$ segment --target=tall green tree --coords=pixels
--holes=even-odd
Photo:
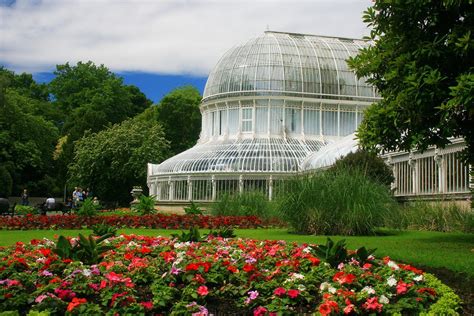
[[[163,127],[167,138],[170,142],[170,150],[173,155],[177,154],[195,145],[199,137],[201,126],[201,117],[199,105],[202,98],[198,90],[191,86],[186,86],[174,90],[165,96],[160,102],[157,107],[157,118]]]
[[[167,157],[169,148],[168,143],[165,139],[163,129],[155,118],[146,113],[112,126],[97,133],[86,132],[84,136],[76,142],[73,161],[69,166],[69,173],[71,177],[71,184],[90,187],[101,200],[112,201],[117,201],[123,204],[130,201],[130,191],[133,186],[140,185],[146,189],[147,162],[159,163]]]
[[[446,146],[450,137],[464,137],[467,146],[466,155],[469,162],[474,163],[474,5],[472,0],[404,0],[386,1],[378,0],[364,13],[364,20],[371,28],[370,39],[374,42],[371,47],[363,49],[357,57],[351,59],[349,63],[360,77],[367,76],[369,82],[377,87],[383,99],[369,107],[357,134],[364,146],[368,148],[395,150],[426,149],[429,145]]]
[[[142,112],[153,104],[137,87],[124,85],[122,78],[118,77],[103,65],[98,66],[90,61],[86,63],[80,62],[73,66],[68,64],[58,65],[55,73],[56,77],[49,84],[50,89],[55,105],[62,110],[64,117],[61,133],[63,137],[56,151],[56,155],[59,172],[58,177],[66,180],[68,165],[73,160],[74,142],[80,139],[86,131],[98,132],[114,124],[119,123]]]
[[[53,189],[54,184],[48,174],[52,174],[52,154],[59,134],[56,125],[44,117],[35,113],[48,103],[40,98],[36,98],[31,94],[16,86],[9,75],[4,72],[0,71],[0,98],[1,102],[0,107],[0,160],[2,183],[4,183],[4,194],[19,195],[23,187],[28,187],[31,192],[44,195],[49,190]],[[7,187],[10,182],[10,188]]]

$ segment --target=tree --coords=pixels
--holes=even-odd
[[[199,106],[201,100],[201,96],[199,92],[195,87],[187,86],[174,90],[165,96],[160,102],[157,107],[157,115],[158,121],[162,124],[167,138],[170,142],[170,150],[173,155],[177,154],[195,145],[200,133],[201,125],[201,116]]]
[[[443,147],[450,143],[450,137],[463,137],[467,146],[466,157],[470,164],[474,162],[474,8],[473,1],[457,0],[432,0],[424,1],[412,0],[398,1],[377,1],[364,13],[364,21],[372,28],[370,38],[374,45],[362,50],[358,56],[349,60],[350,66],[354,68],[359,77],[367,76],[369,82],[378,89],[383,99],[368,108],[357,134],[364,147],[379,150],[398,150],[425,149],[431,145]]]
[[[140,115],[134,118],[112,126],[97,133],[88,132],[75,143],[74,158],[69,167],[70,184],[90,187],[100,199],[108,201],[117,201],[123,204],[130,201],[130,189],[136,185],[146,186],[146,162],[159,163],[167,157],[169,146],[164,137],[164,133],[159,123],[154,119],[149,119],[144,115]]]
[[[51,188],[45,185],[51,185],[51,182],[45,181],[45,175],[51,172],[52,162],[52,155],[58,135],[58,129],[52,122],[48,121],[43,117],[31,113],[32,104],[38,101],[22,95],[16,90],[12,88],[6,88],[1,91],[4,102],[0,107],[0,164],[3,168],[2,173],[5,183],[9,183],[8,178],[10,177],[12,181],[12,194],[19,194],[23,187],[28,187],[30,191],[35,194],[45,194]]]
[[[64,118],[61,134],[63,137],[56,151],[58,169],[58,177],[66,180],[68,164],[73,160],[74,142],[81,138],[86,131],[98,132],[114,124],[119,123],[142,112],[153,104],[137,87],[124,85],[122,78],[118,77],[103,65],[97,66],[90,61],[86,63],[80,62],[73,66],[68,64],[58,65],[55,73],[56,77],[48,84],[56,106],[62,110]]]

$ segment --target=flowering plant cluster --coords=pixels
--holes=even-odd
[[[237,228],[253,228],[278,225],[280,222],[276,222],[265,221],[255,216],[216,216],[194,215],[179,215],[173,214],[169,215],[161,214],[135,215],[86,216],[68,215],[57,215],[45,216],[29,214],[25,216],[9,217],[0,217],[0,228],[5,229],[16,229],[20,230],[39,229],[80,229],[102,223],[119,228],[151,228],[174,229],[187,229],[193,227],[214,229],[213,228],[227,227],[231,226]]]
[[[226,239],[209,237],[205,242],[178,242],[171,238],[127,235],[107,239],[111,249],[101,255],[99,263],[90,265],[58,257],[55,253],[55,241],[46,240],[33,240],[28,244],[18,243],[13,246],[0,249],[0,311],[42,311],[47,313],[75,315],[176,314],[205,315],[216,312],[261,315],[308,313],[328,315],[383,314],[414,314],[429,309],[443,298],[437,288],[430,285],[434,277],[408,265],[398,264],[388,258],[381,260],[373,258],[362,264],[353,259],[342,262],[335,268],[317,258],[314,252],[315,245],[299,245],[282,241],[260,241],[248,239]],[[79,242],[73,237],[71,244]]]

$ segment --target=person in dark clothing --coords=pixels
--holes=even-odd
[[[22,194],[21,197],[21,205],[28,206],[29,204],[28,198],[29,198],[28,192],[27,189],[24,189]]]

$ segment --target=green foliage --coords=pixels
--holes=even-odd
[[[428,202],[422,201],[415,201],[402,206],[397,216],[388,223],[391,227],[398,228],[405,228],[422,230],[448,232],[455,231],[459,231],[472,232],[470,226],[474,217],[474,213],[469,209],[463,208],[453,202],[438,202],[432,201]]]
[[[97,214],[97,209],[93,202],[93,200],[92,198],[89,198],[85,199],[80,207],[77,211],[76,214],[82,216],[93,216]]]
[[[212,205],[211,212],[213,215],[220,216],[255,216],[267,219],[275,216],[274,206],[268,199],[265,194],[258,191],[254,191],[252,192],[244,192],[241,194],[224,194]]]
[[[337,160],[331,168],[331,170],[335,171],[343,169],[348,170],[355,170],[361,173],[368,178],[380,183],[389,187],[394,180],[393,173],[389,166],[387,166],[382,158],[378,157],[375,153],[362,150],[358,150],[357,152],[349,154]]]
[[[156,196],[150,196],[140,195],[138,199],[140,201],[136,204],[132,206],[134,210],[142,215],[152,214],[156,212],[155,207]]]
[[[461,310],[461,304],[462,302],[459,296],[449,287],[441,282],[441,281],[431,274],[427,273],[424,273],[424,277],[428,288],[429,287],[434,288],[439,298],[433,305],[431,305],[428,311],[419,313],[422,316],[451,315],[458,315]]]
[[[198,90],[191,86],[187,86],[174,90],[162,98],[157,107],[157,118],[163,127],[166,135],[166,139],[170,141],[170,152],[174,155],[179,153],[193,146],[199,137],[201,126],[201,116],[199,106],[201,100],[201,96]]]
[[[396,207],[395,203],[387,188],[380,184],[372,181],[358,171],[338,170],[336,171],[325,171],[306,176],[294,178],[288,185],[288,193],[280,198],[278,205],[280,216],[290,224],[296,232],[308,234],[341,235],[365,235],[374,234],[374,229],[384,223],[384,219],[391,214]]]
[[[88,133],[75,143],[75,153],[73,161],[69,166],[69,173],[71,177],[70,184],[82,184],[87,183],[103,201],[117,201],[124,204],[129,203],[129,188],[137,184],[146,187],[146,171],[145,162],[160,163],[168,154],[168,143],[164,138],[164,134],[160,125],[155,120],[146,120],[140,116],[118,124],[114,125],[98,133]]]
[[[347,249],[346,245],[345,240],[339,240],[336,244],[328,237],[325,245],[318,245],[314,250],[315,255],[323,261],[329,263],[333,268],[337,268],[338,265],[346,261],[348,256],[347,253]]]
[[[114,248],[113,246],[105,245],[101,244],[108,238],[112,236],[111,234],[106,234],[96,239],[92,234],[86,237],[81,234],[79,234],[76,244],[72,246],[69,240],[65,237],[61,235],[58,239],[56,246],[53,250],[57,255],[63,259],[70,259],[76,261],[80,261],[86,264],[96,264],[100,262],[102,258],[103,253]]]
[[[431,145],[444,146],[449,143],[449,137],[462,137],[466,140],[468,161],[474,162],[474,101],[474,39],[473,26],[474,12],[471,1],[427,1],[410,0],[406,1],[377,1],[364,13],[364,21],[372,28],[370,38],[375,44],[362,50],[358,56],[349,60],[350,66],[355,69],[358,76],[367,76],[369,82],[377,88],[383,99],[372,105],[365,113],[364,119],[358,131],[358,136],[365,147],[380,150],[408,150],[414,148],[425,149]]]
[[[236,237],[236,236],[233,229],[230,227],[225,227],[225,228],[215,231],[211,230],[206,236],[220,237],[225,238],[232,238]]]
[[[0,185],[5,192],[15,195],[22,191],[23,187],[28,187],[29,191],[38,194],[47,194],[47,189],[43,181],[48,173],[52,173],[54,165],[52,159],[52,154],[58,134],[58,130],[54,123],[47,118],[44,114],[49,107],[49,103],[44,100],[32,90],[28,92],[28,87],[35,85],[33,80],[29,85],[25,75],[18,76],[0,67],[0,145],[1,149],[0,154]]]
[[[184,207],[184,210],[185,214],[190,215],[201,215],[203,214],[203,210],[196,205],[193,201],[191,201],[191,205],[188,207]]]
[[[91,226],[93,234],[100,237],[101,236],[107,235],[112,236],[116,236],[117,232],[117,228],[104,223],[102,223]]]
[[[86,63],[80,62],[72,66],[67,63],[63,65],[58,65],[55,73],[56,77],[49,84],[50,91],[54,98],[53,104],[62,111],[64,117],[61,134],[67,137],[65,142],[59,145],[57,158],[58,176],[66,179],[68,164],[73,160],[75,153],[75,142],[83,137],[87,131],[95,133],[105,129],[114,124],[119,123],[142,112],[152,104],[137,87],[124,85],[122,79],[114,74],[104,65],[97,66],[90,61]],[[85,182],[80,185],[92,186],[92,184]]]
[[[34,206],[30,206],[20,205],[16,205],[14,211],[16,216],[17,215],[35,214],[37,214],[38,213]]]
[[[176,239],[180,242],[198,242],[203,241],[203,239],[200,234],[199,229],[196,227],[191,227],[188,232],[184,231],[181,231],[181,234],[171,234],[171,237]]]
[[[3,166],[0,166],[0,196],[3,196],[8,197],[11,195],[12,191],[12,185],[13,183],[12,178],[10,174],[7,169]]]

